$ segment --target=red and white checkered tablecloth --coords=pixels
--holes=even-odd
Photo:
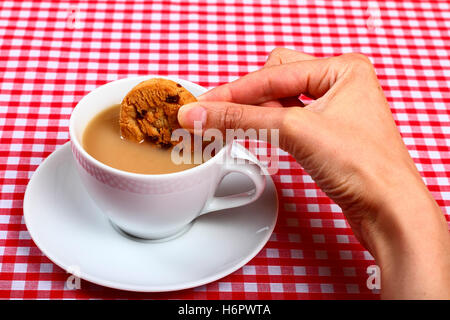
[[[82,280],[81,289],[70,290],[66,285],[68,274],[50,261],[33,243],[24,223],[22,205],[26,185],[38,165],[58,146],[68,141],[68,123],[72,109],[85,94],[104,83],[124,77],[152,74],[169,75],[190,80],[210,88],[232,80],[262,66],[268,53],[275,47],[288,47],[321,57],[356,51],[364,53],[372,59],[402,135],[411,155],[447,218],[450,222],[450,57],[450,5],[448,1],[343,1],[305,0],[287,1],[136,0],[22,1],[2,0],[0,7],[0,299],[170,298],[170,299],[376,299],[379,295],[366,288],[367,267],[375,263],[373,258],[355,239],[339,208],[318,189],[311,179],[289,155],[282,155],[279,172],[274,177],[280,197],[279,219],[272,237],[263,250],[243,268],[220,280],[194,289],[160,294],[133,293],[105,288]]]

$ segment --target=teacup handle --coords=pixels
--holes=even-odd
[[[258,199],[264,190],[266,183],[266,179],[261,166],[255,156],[242,146],[236,142],[228,146],[224,156],[225,162],[221,169],[218,182],[215,189],[219,186],[225,176],[233,172],[237,172],[245,175],[253,181],[255,188],[250,191],[221,197],[213,196],[208,200],[200,215],[215,211],[237,207],[249,204]],[[251,161],[251,163],[235,163],[235,159],[243,159]]]

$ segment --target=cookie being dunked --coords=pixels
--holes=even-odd
[[[171,80],[159,78],[155,78],[141,82],[137,85],[126,95],[121,104],[120,117],[120,129],[122,137],[129,140],[140,142],[147,138],[160,146],[167,147],[177,144],[177,141],[171,141],[171,137],[172,133],[175,129],[180,128],[177,118],[178,109],[185,104],[197,101],[193,95],[179,84]]]

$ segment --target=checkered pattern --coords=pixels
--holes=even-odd
[[[190,290],[160,294],[139,294],[107,289],[82,280],[81,289],[71,290],[66,286],[67,274],[47,259],[33,243],[24,225],[22,205],[26,185],[37,167],[55,148],[68,140],[68,123],[70,114],[77,102],[92,89],[109,81],[131,76],[151,74],[169,75],[190,80],[206,87],[214,87],[261,67],[268,53],[276,46],[288,47],[319,56],[329,56],[354,51],[365,53],[372,59],[402,135],[416,164],[449,221],[450,207],[450,122],[448,108],[450,104],[450,6],[448,1],[321,1],[317,0],[279,1],[142,0],[54,1],[20,1],[2,0],[0,7],[0,299],[63,298],[87,299],[92,298],[283,299],[339,298],[372,299],[379,296],[366,288],[366,268],[375,261],[355,239],[339,208],[318,189],[311,179],[289,155],[281,154],[280,170],[274,177],[280,198],[279,220],[271,239],[262,251],[244,267],[219,281]]]

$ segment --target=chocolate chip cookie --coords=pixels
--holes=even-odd
[[[179,84],[171,80],[159,78],[154,78],[142,82],[137,85],[126,95],[121,104],[120,117],[120,128],[122,137],[126,139],[138,142],[148,139],[163,147],[169,147],[178,143],[177,141],[171,141],[171,137],[172,133],[175,129],[180,128],[177,118],[178,109],[185,104],[197,101],[193,95]]]

